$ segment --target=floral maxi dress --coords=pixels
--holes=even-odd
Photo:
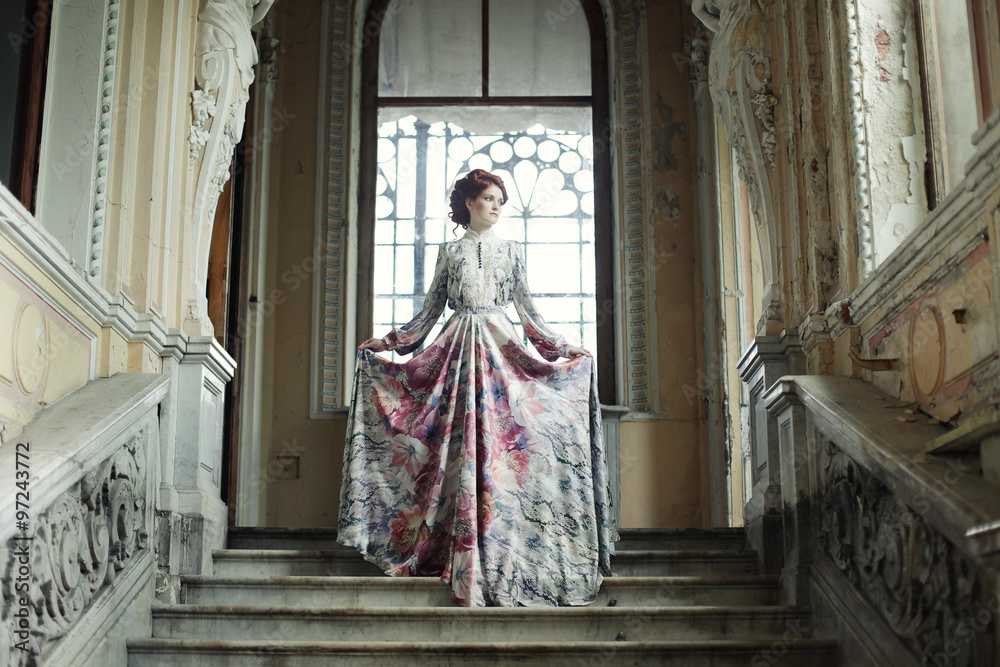
[[[455,311],[435,341],[405,363],[392,363],[366,350],[359,353],[347,433],[338,530],[339,542],[357,548],[366,558],[393,576],[434,575],[450,583],[452,600],[459,605],[535,606],[580,605],[592,602],[609,568],[616,534],[609,508],[606,462],[593,358],[581,356],[556,362],[568,345],[538,316],[526,285],[522,247],[487,230],[481,234],[469,229],[461,239],[440,246],[433,282],[419,315],[387,336],[391,348],[404,355],[417,348],[436,323],[446,303]],[[524,349],[503,309],[513,301],[526,333],[544,360]]]

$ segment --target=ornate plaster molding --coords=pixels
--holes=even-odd
[[[875,268],[874,223],[871,204],[870,175],[867,134],[863,88],[863,68],[861,60],[861,50],[857,0],[845,0],[847,51],[849,98],[851,113],[851,129],[853,138],[851,171],[855,179],[856,197],[856,219],[858,242],[857,255],[859,277],[862,282],[871,275]]]
[[[191,167],[198,171],[193,212],[194,265],[190,268],[191,292],[186,319],[200,322],[211,330],[204,293],[207,280],[208,260],[215,214],[219,196],[227,181],[235,147],[243,133],[249,85],[253,82],[258,53],[250,28],[263,18],[274,0],[206,0],[198,16],[196,43],[195,87],[192,91],[192,123],[189,133]]]
[[[99,112],[95,177],[93,188],[93,214],[89,256],[89,276],[96,277],[101,273],[101,260],[110,157],[110,145],[114,103],[115,74],[117,61],[118,29],[120,9],[120,0],[108,0],[106,6],[104,51]]]
[[[717,33],[712,41],[709,63],[709,83],[716,110],[726,129],[727,138],[735,154],[739,179],[745,184],[756,225],[761,254],[764,289],[764,315],[767,320],[781,320],[779,296],[778,229],[772,187],[775,169],[777,132],[774,113],[778,100],[772,88],[771,56],[767,14],[761,0],[735,0],[714,3],[702,0],[697,3],[701,8],[711,4],[720,11]]]
[[[321,270],[317,277],[320,288],[317,359],[322,363],[314,366],[313,374],[319,379],[311,384],[318,389],[318,410],[328,415],[342,407],[345,370],[343,356],[343,342],[347,332],[345,276],[348,231],[347,208],[351,162],[349,147],[349,120],[352,97],[350,84],[352,67],[350,46],[337,39],[350,42],[352,7],[350,0],[334,0],[330,4],[329,51],[327,75],[327,96],[326,191],[324,219],[318,222],[317,236],[324,244],[320,262]]]
[[[818,553],[826,554],[835,567],[899,637],[930,664],[936,656],[947,655],[948,665],[967,666],[993,664],[992,633],[974,632],[970,624],[981,623],[983,611],[990,608],[988,579],[973,559],[958,548],[925,519],[902,502],[878,478],[817,432],[817,461],[819,501],[816,507]]]
[[[12,635],[14,613],[26,608],[31,632],[27,641],[28,651],[10,650],[10,665],[29,664],[70,631],[100,593],[114,585],[119,574],[142,553],[149,549],[150,526],[147,511],[147,455],[151,439],[156,437],[155,422],[132,432],[116,451],[66,492],[58,496],[33,522],[36,531],[28,540],[12,537],[5,546],[6,559],[3,581],[5,639],[12,648],[22,640]],[[17,586],[23,554],[28,551],[31,562],[27,593]],[[26,596],[30,601],[26,607],[20,605],[19,599]]]
[[[634,411],[644,412],[659,409],[654,387],[656,373],[650,374],[648,369],[655,368],[655,347],[650,326],[652,298],[649,290],[656,278],[652,275],[655,265],[648,255],[652,229],[645,228],[648,215],[643,165],[646,139],[645,106],[646,97],[640,37],[644,20],[642,4],[632,0],[617,0],[616,7],[617,72],[614,78],[619,88],[614,97],[620,101],[618,109],[619,144],[615,149],[622,171],[622,180],[617,186],[621,207],[621,225],[624,233],[622,252],[626,289],[618,293],[625,319],[626,338],[621,360],[624,367],[625,401]]]

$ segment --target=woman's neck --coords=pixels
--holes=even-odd
[[[493,229],[493,225],[484,225],[481,227],[477,228],[478,226],[470,224],[467,231],[474,232],[477,236],[482,236],[487,235],[491,233]]]

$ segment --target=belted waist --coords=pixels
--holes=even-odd
[[[463,306],[456,307],[455,313],[460,315],[467,314],[489,314],[496,313],[500,314],[505,313],[505,308],[500,306]]]

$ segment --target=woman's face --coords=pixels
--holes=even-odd
[[[466,203],[470,210],[470,228],[477,232],[481,232],[492,227],[498,221],[503,199],[501,190],[495,185],[490,185],[474,199],[468,199]]]

